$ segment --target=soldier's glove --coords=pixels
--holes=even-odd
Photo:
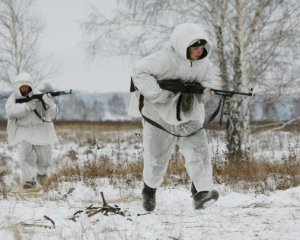
[[[26,105],[26,110],[29,111],[34,111],[37,107],[37,105],[39,101],[40,100],[34,99],[30,101],[25,103]]]
[[[160,95],[157,97],[152,99],[148,99],[153,103],[166,103],[168,102],[170,98],[174,97],[175,95],[174,93],[168,90],[161,89]]]
[[[54,106],[55,104],[54,100],[50,93],[46,94],[45,93],[42,97],[43,101],[45,102],[47,109]]]
[[[201,94],[201,98],[203,102],[203,103],[207,103],[211,98],[211,97],[215,95],[216,94],[212,91],[211,90],[210,88],[205,88],[202,95]]]

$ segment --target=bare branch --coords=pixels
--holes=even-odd
[[[44,79],[43,75],[46,76],[50,74],[44,70],[45,65],[44,61],[49,61],[39,56],[38,45],[41,33],[43,29],[43,24],[40,19],[33,15],[31,10],[34,0],[25,0],[21,1],[15,0],[0,0],[0,40],[1,44],[0,51],[0,76],[1,80],[8,81],[18,73],[22,71],[26,71],[30,72],[34,79]],[[55,71],[54,67],[47,67],[48,71],[53,72]]]

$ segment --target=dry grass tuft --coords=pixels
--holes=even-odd
[[[103,142],[113,143],[115,150],[114,154],[120,154],[121,150],[122,139],[111,136],[109,132],[114,132],[141,129],[140,123],[124,122],[104,122],[100,123],[84,122],[56,122],[56,129],[60,131],[68,130],[68,134],[60,134],[66,138],[71,138],[71,141],[79,141],[78,146],[84,145],[86,148],[85,154],[93,155],[95,161],[91,161],[83,166],[79,166],[80,153],[76,149],[72,149],[65,153],[65,157],[70,160],[71,166],[64,167],[55,174],[50,176],[44,185],[45,190],[49,190],[58,187],[58,184],[63,181],[76,181],[103,178],[109,178],[112,184],[119,182],[129,183],[134,187],[138,181],[142,181],[143,164],[142,159],[134,162],[123,161],[122,163],[114,163],[112,159],[108,155],[103,155],[99,158],[96,153],[98,149],[102,148]],[[290,151],[287,156],[282,156],[281,162],[273,162],[256,159],[251,159],[241,160],[238,156],[235,160],[228,156],[226,162],[213,162],[214,179],[217,184],[224,184],[234,188],[254,191],[258,193],[264,193],[275,190],[281,190],[286,189],[300,185],[300,163],[297,155],[299,147],[296,144]],[[184,185],[190,182],[184,166],[184,158],[180,153],[177,147],[174,153],[171,157],[163,185]],[[7,197],[7,188],[0,182],[0,196]],[[140,144],[141,139],[137,140],[137,136],[130,136],[125,140],[133,145],[135,141]],[[296,123],[288,127],[288,131],[294,131],[297,126]],[[7,161],[0,158],[0,165]],[[0,181],[4,175],[9,173],[3,172],[0,177]],[[261,131],[261,129],[255,129],[252,131]],[[120,161],[125,158],[117,157]],[[0,128],[5,126],[0,124]],[[138,143],[136,149],[140,147]]]
[[[6,174],[7,176],[7,172],[1,172],[0,175],[0,196],[1,196],[6,199],[8,194],[8,190],[6,185],[3,180],[3,178]]]
[[[8,190],[6,185],[4,181],[4,177],[10,174],[7,168],[7,163],[8,159],[4,156],[1,156],[0,159],[0,196],[4,197],[2,198],[7,198]]]
[[[298,132],[299,130],[300,124],[300,120],[287,124],[283,122],[257,122],[252,124],[251,129],[252,133],[254,133],[266,131],[278,128],[280,128],[281,131]]]
[[[99,162],[91,162],[80,168],[78,167],[68,167],[64,168],[55,174],[49,177],[47,181],[44,185],[45,190],[48,190],[57,187],[58,183],[62,181],[75,181],[91,179],[104,178],[109,178],[112,185],[117,181],[122,181],[132,185],[132,183],[136,183],[142,180],[142,175],[143,165],[142,161],[132,162],[126,162],[122,164],[117,164],[112,162],[109,157],[105,155],[101,157]]]
[[[101,178],[109,178],[112,185],[116,184],[116,182],[125,182],[131,186],[135,186],[139,181],[142,181],[143,161],[141,160],[133,162],[125,162],[121,164],[113,163],[108,156],[103,155],[98,162],[93,161],[80,168],[78,166],[71,167],[69,166],[62,169],[55,174],[49,177],[44,185],[45,191],[58,187],[59,182],[64,181],[76,181]],[[184,163],[184,159],[179,152],[175,152],[172,156],[163,185],[183,185],[189,183],[189,178],[185,170]]]
[[[300,185],[300,163],[294,156],[289,156],[281,162],[273,162],[253,160],[241,161],[236,160],[219,163],[213,163],[214,180],[218,184],[224,184],[237,190],[241,189],[254,191],[257,193],[265,193],[276,190],[283,190]],[[50,176],[47,182],[43,187],[47,190],[57,187],[59,182],[64,181],[75,181],[102,178],[109,178],[112,185],[118,182],[130,183],[131,186],[136,186],[138,182],[142,180],[143,164],[142,160],[135,162],[125,162],[122,164],[113,163],[108,156],[102,156],[99,162],[91,162],[82,167],[67,167],[59,171],[57,174]],[[184,157],[176,150],[170,161],[164,181],[163,185],[187,185],[190,181],[184,165]]]
[[[143,165],[141,161],[133,162],[126,162],[122,164],[117,164],[111,163],[111,162],[108,156],[102,156],[100,162],[98,163],[93,162],[85,166],[83,170],[82,171],[82,176],[85,178],[90,178],[107,177],[111,179],[116,178],[136,180],[141,180],[142,176],[142,171]]]
[[[242,188],[245,190],[254,190],[258,193],[265,193],[271,191],[278,190],[282,190],[298,186],[300,185],[300,162],[295,159],[297,158],[288,158],[282,162],[273,162],[253,160],[243,161],[228,161],[227,163],[219,164],[216,163],[213,165],[215,181],[219,184],[225,184],[234,187]]]
[[[57,121],[56,120],[55,125],[56,130],[63,130],[67,129],[69,130],[73,130],[77,132],[88,131],[96,132],[119,131],[138,129],[142,128],[141,127],[141,123],[140,121],[136,122],[132,121],[107,121],[99,122],[79,121]]]
[[[164,185],[184,185],[188,184],[190,180],[189,176],[188,176],[184,165],[185,163],[184,158],[180,152],[179,153],[179,148],[176,144],[175,148],[175,152],[172,155],[169,163],[166,175],[164,179]]]

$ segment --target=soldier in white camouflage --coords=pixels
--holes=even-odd
[[[204,30],[198,25],[191,23],[185,23],[177,26],[172,33],[170,45],[138,61],[133,70],[132,79],[136,91],[132,95],[129,111],[132,116],[143,116],[143,131],[144,165],[143,175],[144,187],[142,193],[144,210],[153,211],[156,205],[156,188],[162,184],[169,160],[175,145],[178,145],[185,159],[185,167],[192,182],[191,186],[194,208],[199,209],[204,208],[206,204],[218,200],[219,194],[213,187],[211,156],[209,149],[205,131],[203,127],[205,116],[204,104],[209,100],[213,93],[210,88],[216,88],[220,87],[213,73],[212,65],[208,58],[210,51],[210,42]],[[206,88],[202,95],[174,93],[167,90],[161,89],[157,80],[180,79],[184,81],[198,81]]]

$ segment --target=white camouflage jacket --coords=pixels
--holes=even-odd
[[[189,23],[179,25],[175,28],[171,36],[171,45],[140,60],[135,66],[133,70],[132,79],[134,84],[138,90],[132,94],[131,101],[129,108],[129,114],[135,116],[140,116],[138,108],[139,95],[141,94],[145,97],[144,102],[143,114],[151,119],[155,120],[157,115],[166,123],[173,125],[178,125],[192,120],[199,121],[203,124],[205,117],[204,104],[200,95],[194,95],[191,110],[187,112],[181,112],[181,122],[176,117],[176,106],[180,93],[175,95],[166,90],[162,90],[158,85],[157,80],[176,79],[181,79],[184,81],[199,81],[205,87],[216,88],[220,87],[214,76],[211,63],[207,57],[210,51],[210,44],[206,34],[201,27],[195,24]],[[205,39],[207,42],[205,48],[207,52],[207,56],[199,60],[191,60],[186,57],[187,49],[189,46],[199,39]]]
[[[43,120],[32,110],[29,103],[16,103],[16,99],[24,98],[20,92],[19,87],[23,85],[27,85],[31,87],[32,91],[29,95],[41,93],[39,91],[35,90],[33,82],[28,74],[22,74],[18,76],[24,76],[16,79],[14,83],[14,91],[9,97],[6,103],[5,107],[8,119],[7,130],[8,138],[8,142],[9,146],[16,145],[22,141],[26,141],[34,145],[44,145],[53,144],[58,141],[54,128],[53,124],[50,120],[56,115],[56,105],[54,101],[48,105],[47,111],[44,110],[41,103],[39,101],[37,104],[36,110],[43,119]]]

